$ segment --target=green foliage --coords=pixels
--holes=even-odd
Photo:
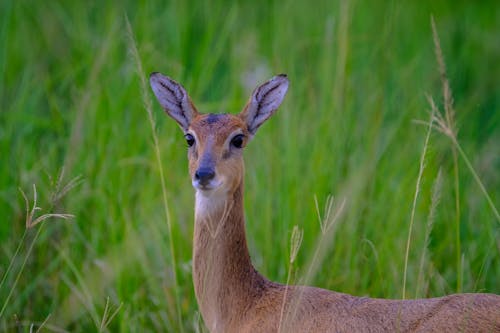
[[[43,326],[43,330],[80,332],[103,331],[194,331],[201,325],[191,282],[191,249],[193,202],[183,138],[176,124],[165,116],[150,92],[144,97],[152,102],[162,164],[157,163],[153,135],[141,92],[141,79],[153,71],[164,72],[184,85],[201,112],[239,112],[255,85],[280,72],[287,73],[292,83],[282,108],[259,132],[246,151],[246,194],[247,234],[255,267],[270,279],[284,283],[289,277],[290,235],[295,224],[303,231],[302,244],[294,262],[296,282],[305,276],[312,261],[322,259],[307,283],[357,295],[398,299],[402,296],[406,241],[426,128],[411,120],[429,121],[427,94],[443,109],[441,77],[435,56],[430,17],[434,16],[453,94],[459,143],[498,210],[500,197],[500,96],[498,92],[500,9],[496,2],[428,1],[403,2],[213,1],[124,2],[14,1],[0,1],[0,278],[0,331],[28,331]],[[408,260],[406,288],[408,296],[431,297],[460,291],[500,293],[500,224],[461,154],[458,158],[460,216],[456,221],[455,169],[451,139],[434,130],[430,139],[416,206]],[[50,218],[26,230],[26,206],[20,188],[33,205],[33,184],[37,185],[39,214],[73,214],[72,220]],[[329,203],[330,193],[343,208],[326,240],[316,213]],[[172,231],[170,235],[161,188],[166,189]],[[433,198],[433,185],[441,169],[439,202]],[[136,47],[144,72],[139,72],[132,50]],[[165,174],[165,185],[160,181],[160,166]],[[328,244],[317,253],[316,244]],[[126,31],[129,19],[133,37]]]

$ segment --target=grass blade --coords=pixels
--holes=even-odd
[[[183,331],[180,303],[179,286],[177,274],[177,267],[174,243],[172,230],[170,213],[167,196],[167,192],[165,182],[165,178],[163,169],[159,143],[156,131],[156,126],[152,111],[151,99],[148,96],[148,90],[140,56],[136,44],[132,28],[127,16],[125,16],[127,31],[129,48],[132,54],[140,81],[142,99],[148,118],[151,128],[152,135],[154,142],[154,147],[157,165],[159,170],[162,193],[163,204],[169,235],[169,242],[171,257],[173,268],[172,268],[174,283],[174,290],[176,302],[176,308],[178,324],[181,331]]]

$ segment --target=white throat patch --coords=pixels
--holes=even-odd
[[[214,193],[205,193],[201,190],[197,190],[195,196],[196,199],[195,204],[195,217],[196,223],[206,223],[210,233],[213,238],[217,236],[221,228],[228,218],[233,202],[228,200],[227,192],[224,192],[215,191]]]

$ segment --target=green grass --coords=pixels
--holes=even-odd
[[[494,1],[478,4],[464,1],[364,2],[249,1],[228,3],[217,1],[150,2],[146,5],[57,1],[42,2],[0,1],[0,227],[0,331],[14,331],[56,331],[190,332],[202,328],[191,283],[191,244],[193,225],[193,193],[188,175],[185,142],[176,124],[165,116],[149,90],[144,97],[140,81],[156,70],[182,82],[202,112],[239,112],[254,86],[277,73],[288,73],[291,83],[285,102],[276,115],[264,125],[246,151],[246,194],[247,235],[255,268],[271,279],[279,282],[307,280],[309,284],[358,295],[389,298],[438,296],[459,291],[500,293],[500,222],[491,204],[500,209],[500,95],[498,91],[500,72],[498,37],[500,30],[500,8]],[[436,129],[431,132],[415,206],[404,286],[405,256],[416,186],[427,127],[412,120],[429,121],[428,93],[442,112],[446,108],[430,22],[433,14],[454,99],[459,145]],[[37,217],[46,214],[73,214],[72,220],[50,218],[26,230],[26,208],[21,189],[33,205],[33,183],[37,190]],[[315,200],[323,217],[330,193],[343,209],[331,231],[322,236]],[[294,263],[290,264],[290,238],[294,224],[303,230],[303,241]],[[486,197],[470,167],[474,169],[491,199]],[[153,131],[145,104],[152,103]],[[127,32],[128,18],[133,37]],[[309,269],[316,259],[320,264]]]

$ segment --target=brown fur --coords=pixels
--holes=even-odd
[[[201,313],[209,329],[213,332],[278,332],[281,308],[286,288],[288,288],[282,332],[500,332],[500,297],[492,294],[462,294],[430,299],[410,300],[392,300],[358,297],[307,286],[286,286],[274,283],[261,276],[252,266],[248,252],[245,236],[242,197],[243,185],[241,184],[228,200],[234,200],[234,204],[227,220],[217,237],[212,237],[206,227],[205,223],[198,218],[195,223],[193,274],[195,289]]]
[[[211,332],[276,332],[280,329],[284,332],[500,332],[500,296],[489,294],[461,294],[429,299],[407,300],[393,300],[358,297],[307,286],[286,286],[269,281],[258,273],[252,265],[246,242],[243,206],[243,184],[244,164],[241,150],[231,146],[231,140],[237,133],[245,136],[243,147],[262,123],[272,115],[284,96],[288,83],[285,76],[276,77],[256,89],[244,111],[239,115],[207,115],[199,114],[189,100],[183,88],[174,81],[158,74],[152,74],[152,85],[160,102],[186,133],[194,136],[196,142],[189,150],[189,170],[193,179],[200,168],[214,168],[213,189],[205,190],[197,184],[195,216],[193,263],[193,280],[200,311],[207,326]],[[280,324],[281,309],[284,301],[284,317]],[[167,87],[168,91],[157,91],[159,85]],[[271,108],[265,107],[274,102]]]

